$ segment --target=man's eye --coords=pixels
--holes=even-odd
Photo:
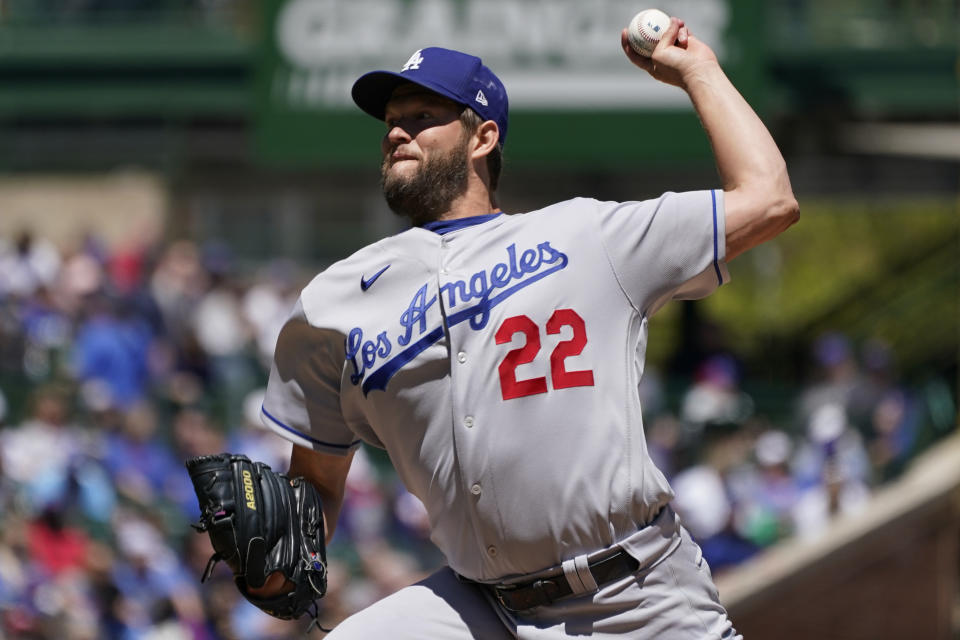
[[[420,112],[417,117],[422,120],[426,119],[430,119],[433,115],[429,112],[423,111],[425,112]]]

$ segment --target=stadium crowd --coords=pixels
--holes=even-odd
[[[212,551],[207,538],[188,527],[200,514],[182,461],[194,455],[232,450],[285,470],[290,446],[258,425],[260,399],[277,333],[307,276],[280,259],[246,275],[225,246],[184,241],[110,249],[94,237],[65,252],[39,236],[0,237],[0,638],[87,640],[260,639],[300,637],[308,621],[280,622],[261,613],[238,595],[222,563],[203,587],[197,582]],[[649,369],[642,386],[650,451],[679,494],[675,505],[716,572],[733,566],[787,535],[817,535],[833,515],[862,509],[876,485],[898,474],[914,451],[928,417],[918,397],[898,380],[891,351],[876,340],[857,346],[840,334],[827,334],[812,346],[817,372],[798,392],[788,421],[762,415],[745,389],[741,365],[733,353],[719,352],[704,357],[673,402],[655,370]],[[381,452],[364,448],[358,453],[349,477],[343,516],[330,551],[330,593],[320,602],[325,626],[429,572],[443,561],[429,542],[423,507],[400,486]]]

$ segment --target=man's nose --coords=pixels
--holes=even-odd
[[[408,131],[399,125],[394,125],[387,133],[385,139],[392,145],[396,145],[408,142],[412,140],[412,137]]]

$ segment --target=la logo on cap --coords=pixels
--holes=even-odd
[[[418,50],[414,52],[401,69],[401,72],[405,72],[409,70],[415,70],[419,69],[420,65],[424,60],[423,56],[421,54],[422,50]]]

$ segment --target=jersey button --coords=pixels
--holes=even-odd
[[[478,484],[473,484],[470,490],[472,494],[476,495],[480,495],[481,493],[481,486]]]
[[[471,416],[466,416],[463,421],[464,426],[468,428],[470,428],[474,426],[474,418]]]
[[[441,268],[439,271],[440,275],[444,275],[445,276],[449,274],[449,270],[446,268]]]
[[[492,545],[487,548],[488,555],[492,556],[496,556],[498,552],[496,547]]]
[[[467,356],[465,352],[462,351],[458,353],[457,358],[458,362],[462,364],[466,362],[467,358]]]

